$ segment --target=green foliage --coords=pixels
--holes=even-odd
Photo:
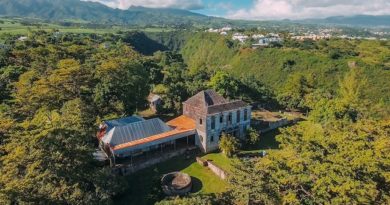
[[[373,204],[388,204],[390,199],[388,181],[389,156],[385,153],[389,151],[389,121],[377,121],[363,120],[355,123],[335,121],[327,125],[322,125],[309,122],[305,122],[293,127],[285,129],[278,139],[281,149],[270,151],[266,157],[259,159],[256,163],[250,162],[245,162],[237,167],[232,180],[233,189],[236,193],[236,199],[240,201],[271,201],[270,204],[276,203],[299,204],[360,204],[364,203]]]
[[[228,205],[232,204],[232,200],[230,195],[228,194],[230,193],[223,193],[221,194],[198,194],[190,196],[182,197],[174,197],[166,199],[155,204],[158,205]]]
[[[61,112],[55,111],[50,111],[44,108],[40,109],[31,120],[27,120],[20,124],[16,124],[20,131],[16,131],[5,145],[1,147],[6,154],[1,157],[2,166],[0,170],[2,174],[0,178],[1,189],[0,192],[0,201],[5,204],[12,203],[41,203],[60,204],[64,203],[75,204],[108,203],[113,193],[120,190],[121,182],[116,180],[115,177],[110,175],[108,170],[96,169],[91,153],[94,147],[90,145],[89,133],[84,128],[90,126],[83,116],[87,113],[83,109],[86,105],[79,101],[74,101],[64,107]],[[72,109],[66,108],[72,105]]]
[[[231,194],[234,199],[235,204],[264,204],[269,205],[276,204],[280,204],[279,192],[278,192],[276,183],[267,183],[267,175],[263,175],[264,173],[258,168],[256,164],[248,160],[236,160],[233,164],[233,168],[232,172],[229,176],[229,181],[232,187],[232,192]]]
[[[96,24],[128,25],[147,26],[161,26],[161,25],[179,28],[185,28],[193,26],[200,26],[217,25],[222,26],[232,21],[230,20],[207,16],[180,9],[164,8],[131,7],[126,10],[117,10],[101,4],[76,0],[41,0],[38,2],[19,0],[4,0],[0,2],[0,11],[3,15],[10,16],[33,17],[48,20],[54,20],[61,21],[63,25],[69,25],[87,21]],[[26,25],[34,26],[34,23],[27,21],[22,23]]]
[[[250,128],[247,130],[247,134],[248,142],[252,145],[254,145],[260,142],[261,138],[259,132],[256,130],[252,128]]]
[[[220,149],[227,157],[231,157],[237,152],[240,145],[239,141],[233,136],[229,135],[223,133],[220,139],[219,146]]]
[[[215,34],[199,33],[188,39],[182,50],[183,58],[192,72],[202,70],[212,76],[219,71],[226,73],[246,85],[252,85],[248,82],[255,80],[259,86],[264,88],[259,90],[259,95],[250,98],[256,101],[269,101],[276,96],[278,101],[272,104],[281,104],[286,107],[300,109],[305,111],[310,109],[310,102],[306,101],[312,94],[326,91],[332,99],[338,97],[340,76],[344,76],[354,66],[359,69],[359,79],[365,79],[364,85],[358,85],[362,87],[359,99],[363,101],[368,100],[372,102],[372,108],[369,112],[372,117],[383,118],[390,110],[389,82],[390,74],[385,68],[389,61],[390,50],[387,42],[371,41],[363,40],[359,41],[340,39],[335,39],[318,41],[298,41],[286,39],[282,48],[265,48],[257,49],[243,48],[231,42],[226,37]],[[336,59],[329,58],[329,53],[336,51],[341,55]],[[239,95],[248,100],[243,93],[246,89],[242,85]],[[268,100],[261,99],[262,95]]]
[[[1,103],[5,100],[9,99],[13,89],[13,83],[17,81],[19,77],[25,70],[23,67],[13,66],[8,66],[6,67],[0,68],[0,103]]]
[[[175,54],[171,52],[166,52],[164,53],[157,53],[155,58],[158,63],[162,68],[161,72],[163,76],[163,78],[160,84],[155,85],[153,92],[160,95],[163,99],[163,106],[164,110],[168,111],[181,112],[181,103],[189,96],[186,82],[187,80],[187,67],[184,63],[180,55]]]
[[[286,107],[292,109],[304,109],[306,108],[305,101],[305,96],[311,92],[312,87],[308,81],[305,77],[299,74],[297,74],[289,77],[285,85],[280,92],[280,93],[277,97],[279,102]]]
[[[371,116],[370,115],[367,108],[368,107],[368,102],[362,95],[362,91],[366,84],[366,79],[363,77],[358,68],[354,68],[349,71],[341,81],[340,79],[339,86],[340,86],[337,97],[332,97],[332,95],[318,92],[307,95],[305,100],[307,101],[310,108],[310,105],[312,110],[310,113],[309,119],[313,121],[318,122],[324,123],[339,120],[356,121],[360,118],[367,117]]]
[[[210,79],[209,86],[211,87],[220,94],[224,96],[224,97],[233,98],[238,95],[239,84],[238,84],[237,80],[234,79],[225,72],[221,71],[219,71]]]
[[[8,66],[0,68],[1,85],[0,128],[0,164],[0,204],[11,204],[39,203],[48,204],[105,204],[110,203],[113,196],[118,194],[128,185],[119,177],[111,175],[110,170],[99,166],[92,157],[96,146],[91,136],[95,133],[96,121],[106,116],[117,116],[131,114],[138,108],[143,108],[150,88],[148,83],[149,75],[149,70],[144,68],[144,59],[127,45],[120,43],[110,48],[100,49],[97,45],[104,41],[94,42],[85,36],[69,35],[59,41],[52,41],[54,33],[38,32],[31,32],[28,41],[11,44],[11,51],[7,54],[6,59],[12,57],[12,61],[7,62]]]

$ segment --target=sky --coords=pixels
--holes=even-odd
[[[126,9],[130,6],[141,6],[155,8],[176,8],[185,9],[212,16],[216,16],[234,19],[265,20],[295,19],[318,18],[322,18],[332,16],[348,16],[364,14],[367,15],[390,15],[390,0],[89,0],[103,3],[114,8]]]

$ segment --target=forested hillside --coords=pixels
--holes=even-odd
[[[160,95],[164,102],[158,112],[179,115],[183,101],[200,90],[212,88],[224,96],[233,99],[242,99],[249,103],[259,103],[265,107],[300,110],[307,114],[306,121],[285,129],[278,138],[280,149],[271,151],[268,156],[248,162],[240,160],[233,168],[234,176],[230,180],[231,190],[223,195],[197,195],[193,198],[179,198],[161,202],[163,204],[190,204],[246,202],[276,204],[286,203],[299,204],[386,204],[389,200],[389,170],[390,62],[389,41],[351,41],[335,39],[315,42],[311,41],[300,42],[287,40],[268,48],[253,49],[216,34],[184,32],[147,35],[137,32],[121,32],[113,34],[81,34],[54,32],[32,31],[23,39],[13,35],[2,35],[0,53],[0,204],[110,204],[116,196],[126,193],[130,185],[122,177],[111,174],[109,170],[94,160],[92,154],[97,146],[94,136],[98,125],[103,119],[109,119],[131,115],[147,108],[146,98],[151,91]],[[159,198],[152,196],[145,200],[154,204]],[[181,50],[181,54],[171,51],[166,49]]]
[[[143,26],[147,25],[151,26],[153,25],[161,27],[166,26],[179,26],[189,27],[193,26],[222,25],[233,21],[220,18],[206,16],[185,10],[164,8],[158,9],[139,7],[130,7],[129,9],[125,10],[114,9],[99,3],[76,0],[2,0],[0,3],[0,15],[5,16],[13,16],[39,18],[51,21],[86,21],[99,24],[122,25],[134,25]]]
[[[354,69],[359,72],[359,83],[362,88],[362,98],[374,102],[384,109],[371,112],[390,113],[390,70],[390,43],[386,41],[353,41],[337,39],[327,40],[322,40],[318,42],[308,41],[300,42],[287,40],[280,47],[255,49],[233,42],[229,38],[214,34],[204,33],[199,33],[187,41],[182,50],[183,57],[193,73],[204,71],[212,74],[220,70],[230,73],[234,78],[253,77],[266,85],[283,104],[283,95],[297,96],[296,101],[303,100],[308,94],[317,93],[335,95],[340,81],[346,73]],[[289,99],[292,108],[305,107],[303,102],[293,102]],[[298,89],[304,85],[310,88],[310,92]]]

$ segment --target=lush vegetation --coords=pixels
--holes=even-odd
[[[263,93],[269,103],[268,96],[278,100],[279,104],[289,108],[307,110],[311,108],[311,101],[322,97],[333,98],[338,95],[337,91],[339,82],[350,69],[356,69],[359,74],[357,80],[361,87],[361,97],[375,104],[369,107],[370,116],[389,116],[390,100],[390,73],[387,68],[390,62],[390,57],[389,41],[352,41],[338,39],[315,41],[292,41],[287,39],[283,44],[283,48],[273,48],[251,49],[230,40],[231,39],[216,34],[200,33],[188,40],[182,50],[183,57],[192,73],[206,72],[212,75],[219,71],[227,72],[234,79],[238,79],[243,82],[260,82],[250,87],[263,87]],[[231,92],[235,90],[235,84],[230,84]],[[219,76],[219,78],[226,78],[226,76]]]
[[[157,188],[160,175],[166,171],[183,170],[198,178],[203,185],[195,185],[198,194],[189,197],[164,200],[161,204],[210,204],[221,203],[278,204],[282,203],[301,204],[389,204],[389,128],[390,104],[389,41],[351,41],[336,39],[315,42],[309,41],[302,42],[287,40],[277,47],[253,49],[219,35],[200,33],[178,39],[175,33],[156,36],[135,32],[118,32],[114,34],[81,34],[63,33],[54,31],[30,31],[25,40],[13,35],[2,35],[0,46],[0,203],[5,204],[93,204],[119,202],[127,203],[130,197],[136,203],[151,203],[164,199]],[[307,113],[307,121],[283,130],[275,142],[265,134],[260,136],[253,129],[248,133],[250,141],[247,146],[257,149],[274,148],[265,157],[239,161],[233,167],[228,159],[221,155],[207,155],[232,173],[229,186],[193,161],[177,159],[158,166],[155,172],[152,168],[132,177],[124,178],[112,175],[105,167],[96,163],[92,156],[97,143],[93,136],[100,120],[130,115],[146,108],[146,98],[151,91],[162,96],[164,103],[159,109],[160,113],[179,114],[183,100],[205,88],[212,88],[228,98],[238,98],[272,108],[283,108],[296,109]],[[230,156],[239,151],[233,138],[222,137],[221,149]],[[138,186],[128,186],[135,183],[143,183],[142,194],[136,197]],[[181,50],[181,54],[171,51],[166,49]]]
[[[125,10],[114,9],[99,3],[76,0],[37,0],[33,1],[15,0],[2,0],[0,3],[0,15],[5,16],[14,16],[36,18],[53,21],[59,21],[65,24],[70,24],[88,22],[95,24],[115,25],[138,26],[172,27],[179,28],[187,28],[205,26],[221,26],[235,22],[237,21],[220,18],[207,16],[185,10],[165,8],[159,8],[131,7]],[[236,23],[245,24],[251,23],[247,21],[238,22]]]
[[[193,159],[184,159],[184,157],[177,157],[170,160],[157,165],[158,166],[151,167],[127,177],[128,183],[132,185],[121,194],[115,197],[115,204],[121,204],[128,205],[126,204],[143,205],[152,204],[165,198],[165,197],[160,188],[160,184],[162,175],[174,171],[181,171],[189,174],[192,178],[193,184],[193,188],[191,192],[191,195],[195,196],[207,194],[213,194],[226,192],[229,186],[227,182],[220,179],[212,172],[198,163]]]

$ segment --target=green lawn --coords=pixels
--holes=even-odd
[[[209,170],[206,168],[200,165],[193,159],[187,160],[182,157],[176,157],[166,162],[158,164],[158,165],[138,172],[127,177],[130,187],[124,194],[115,198],[115,204],[136,204],[134,205],[152,204],[156,201],[149,197],[157,192],[153,190],[159,189],[160,187],[159,181],[162,175],[174,171],[181,171],[190,175],[193,179],[193,194],[221,193],[228,189],[228,183],[220,179]]]
[[[100,34],[109,33],[115,33],[119,31],[142,31],[151,33],[156,32],[166,32],[171,31],[174,29],[166,28],[131,28],[116,26],[112,28],[102,29],[97,29],[77,27],[67,27],[63,26],[53,23],[44,23],[37,21],[38,24],[40,24],[39,28],[36,26],[27,25],[23,25],[20,23],[20,19],[12,19],[0,18],[0,34],[5,33],[16,35],[24,35],[28,34],[29,30],[34,31],[41,30],[50,31],[53,29],[57,29],[61,32],[66,33],[96,33]],[[81,20],[79,23],[83,23]]]
[[[260,141],[259,143],[255,145],[247,146],[243,147],[242,152],[243,153],[251,153],[258,152],[262,150],[273,149],[278,149],[279,147],[279,143],[277,142],[275,137],[280,134],[279,128],[274,130],[270,131],[260,135]]]
[[[254,153],[258,153],[262,150],[273,149],[278,149],[279,144],[276,140],[275,137],[280,133],[279,129],[277,129],[272,131],[265,133],[261,136],[260,142],[258,144],[250,146],[244,146],[240,152],[240,154]],[[221,153],[211,153],[206,155],[202,156],[203,159],[210,160],[218,166],[228,172],[230,172],[233,168],[232,164],[232,160]]]
[[[224,170],[228,172],[230,172],[232,168],[232,159],[231,159],[227,157],[222,153],[211,153],[201,157],[204,159],[209,160],[211,161]]]

